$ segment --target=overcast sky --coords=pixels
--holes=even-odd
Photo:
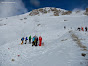
[[[0,0],[0,17],[5,17],[18,15],[26,13],[34,9],[36,9],[46,7],[53,7],[60,8],[68,10],[80,9],[84,9],[83,10],[88,7],[88,0]]]

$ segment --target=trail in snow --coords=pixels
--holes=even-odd
[[[75,41],[76,41],[76,42],[80,48],[82,48],[86,49],[87,47],[83,45],[78,37],[71,31],[69,31],[71,34],[72,39]]]

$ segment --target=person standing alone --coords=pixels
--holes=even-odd
[[[42,41],[42,37],[40,35],[39,40],[39,46],[41,46]]]

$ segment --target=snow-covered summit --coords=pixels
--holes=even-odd
[[[54,16],[67,15],[72,15],[70,14],[74,15],[76,14],[77,15],[87,15],[87,9],[83,11],[83,10],[70,11],[64,9],[52,7],[44,7],[46,8],[41,8],[33,10],[28,14],[31,16],[39,15],[37,16],[44,15]]]
[[[51,16],[55,16],[64,15],[68,15],[72,13],[73,12],[62,9],[53,7],[44,7],[46,8],[42,8],[36,9],[31,11],[29,15],[31,16],[38,15],[38,16],[42,14],[44,15],[45,14],[49,14]]]

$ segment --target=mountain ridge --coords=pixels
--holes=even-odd
[[[85,8],[87,9],[83,11],[79,10],[73,11],[65,10],[60,8],[50,7],[46,7],[44,8],[35,9],[31,11],[30,11],[29,15],[32,16],[38,15],[38,16],[46,14],[50,14],[50,16],[55,16],[66,15],[70,15],[74,13],[76,14],[80,14],[78,13],[85,15],[88,15],[88,8]],[[81,13],[81,12],[82,12],[83,13]]]

